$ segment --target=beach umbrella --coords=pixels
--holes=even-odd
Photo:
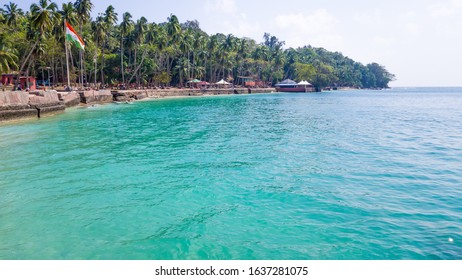
[[[305,80],[302,80],[302,81],[298,83],[298,85],[302,85],[311,86],[312,84]]]
[[[225,79],[221,79],[220,81],[215,84],[220,85],[229,85],[231,84],[225,81],[223,80]]]

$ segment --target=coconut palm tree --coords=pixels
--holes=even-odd
[[[75,9],[78,15],[78,18],[80,30],[80,33],[82,36],[83,32],[83,25],[84,25],[89,22],[90,18],[90,14],[93,7],[94,7],[90,0],[77,0],[74,4]],[[83,60],[84,62],[84,52],[81,50],[79,50],[80,66],[80,74],[81,72],[80,78],[82,84],[83,82],[83,77],[85,74]]]
[[[208,43],[207,48],[208,53],[210,58],[211,58],[210,67],[210,77],[209,81],[212,82],[216,82],[216,78],[215,73],[218,66],[217,64],[218,54],[218,48],[219,44],[218,35],[212,35]]]
[[[64,26],[66,21],[67,22],[71,25],[75,27],[78,22],[78,16],[76,11],[72,2],[67,2],[69,3],[63,3],[61,8],[62,9],[56,12],[60,15],[59,22],[58,20],[54,26],[54,32],[56,39],[60,44],[62,46],[67,43],[66,42],[65,35],[65,31]],[[67,64],[70,61],[66,61]],[[73,65],[73,63],[70,64]],[[64,78],[64,73],[63,76]]]
[[[96,20],[91,22],[91,29],[93,36],[93,40],[94,40],[97,47],[96,49],[95,47],[94,60],[95,76],[94,80],[95,86],[96,87],[97,79],[96,81],[97,69],[97,61],[98,51],[97,53],[98,47],[101,51],[103,48],[104,42],[106,35],[106,30],[104,21],[104,17],[100,14],[101,15],[97,16]],[[101,58],[102,60],[102,52],[100,52]],[[101,75],[103,74],[103,71],[101,71]],[[103,80],[102,75],[101,77]]]
[[[188,73],[191,65],[189,59],[185,58],[187,57],[180,58],[182,59],[177,60],[177,64],[174,68],[178,70],[179,79],[179,83],[180,87],[183,87],[183,83],[184,79],[186,73]]]
[[[0,47],[0,73],[7,73],[10,71],[11,67],[17,67],[17,63],[16,62],[18,58],[14,51],[3,44],[1,44]]]
[[[168,20],[167,27],[167,32],[170,37],[172,41],[176,43],[179,39],[179,36],[181,32],[181,26],[178,19],[175,15],[171,14],[169,18],[166,20]]]
[[[80,25],[80,29],[81,33],[83,31],[82,29],[83,25],[84,25],[89,22],[90,18],[91,10],[92,10],[94,6],[91,1],[92,0],[76,0],[75,4],[74,2],[74,7],[78,15]]]
[[[60,29],[59,30],[63,31],[64,21],[66,21],[70,24],[75,26],[78,22],[78,16],[77,12],[74,7],[74,5],[70,2],[68,3],[63,3],[62,6],[61,10],[58,11],[58,14],[60,14],[61,18],[60,26],[56,28]]]
[[[221,57],[222,73],[222,77],[225,78],[225,70],[229,70],[230,66],[231,64],[232,66],[232,60],[233,54],[237,45],[236,37],[235,37],[231,34],[230,34],[221,42],[220,49],[223,54]]]
[[[168,44],[169,46],[167,53],[168,53],[168,59],[167,72],[170,76],[170,72],[173,65],[174,57],[177,51],[175,48],[179,42],[181,33],[182,31],[181,26],[178,19],[175,15],[171,14],[169,18],[168,16],[166,27],[167,34],[169,39],[170,39]]]
[[[11,2],[8,4],[4,4],[5,9],[1,9],[4,17],[5,23],[9,26],[15,29],[20,19],[24,14],[22,10],[23,9],[18,8],[17,4]]]
[[[37,46],[49,32],[53,29],[53,24],[56,20],[58,15],[56,11],[58,6],[53,2],[46,0],[39,0],[38,4],[33,3],[30,7],[30,13],[29,22],[30,32],[34,39],[34,43],[26,57],[23,60],[20,67],[18,75],[19,75],[23,72],[26,65],[29,67],[30,65],[29,60],[34,51]],[[16,81],[15,88],[17,88],[19,81],[19,77]]]
[[[194,41],[194,39],[191,28],[185,31],[187,32],[183,32],[181,37],[179,46],[180,50],[183,54],[183,57],[186,53],[186,57],[189,61],[190,59],[190,54],[192,50]],[[190,73],[188,73],[188,77],[186,78],[190,79],[192,78]]]
[[[105,36],[104,37],[102,43],[102,51],[101,56],[102,54],[101,69],[101,81],[103,85],[105,81],[104,76],[104,52],[107,46],[114,25],[117,21],[117,14],[113,6],[109,5],[105,11],[105,12],[102,17],[103,24],[102,26],[103,30],[102,31]]]
[[[206,40],[204,35],[200,33],[196,33],[194,36],[193,42],[192,57],[192,75],[194,78],[197,74],[197,77],[202,77],[204,73],[203,74],[205,68],[201,69],[200,74],[198,72],[196,75],[196,70],[197,64],[196,57],[200,55],[201,54],[205,54]]]
[[[121,68],[122,78],[122,82],[125,83],[124,70],[124,54],[123,49],[124,45],[123,42],[126,36],[132,31],[134,24],[131,14],[127,12],[126,11],[123,15],[123,19],[120,25],[119,26],[119,30],[121,39],[120,44]]]
[[[57,16],[57,5],[53,2],[48,1],[50,0],[39,0],[39,4],[32,4],[30,8],[31,14],[31,24],[34,29],[40,32],[42,35],[51,30],[53,26],[53,23]]]
[[[134,34],[133,32],[135,44],[134,47],[134,68],[139,70],[141,68],[140,67],[137,63],[137,51],[143,44],[147,29],[147,20],[145,17],[141,17],[136,23],[134,27]],[[135,71],[135,76],[138,87],[140,83],[140,79],[138,71]],[[141,60],[142,62],[143,60],[143,56]]]

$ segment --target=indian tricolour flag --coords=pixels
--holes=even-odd
[[[70,41],[75,43],[75,44],[79,49],[84,50],[85,46],[85,44],[81,38],[75,31],[70,24],[66,22],[66,40]]]

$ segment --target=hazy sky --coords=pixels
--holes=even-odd
[[[264,0],[260,1],[240,0],[196,0],[192,1],[180,0],[169,1],[123,0],[94,0],[94,16],[105,10],[108,5],[113,5],[120,18],[123,12],[129,11],[135,20],[144,15],[150,22],[164,22],[170,14],[176,14],[181,22],[197,19],[201,28],[209,34],[222,33],[227,34],[231,33],[239,37],[250,37],[261,43],[264,33],[268,32],[286,42],[286,47],[295,47],[307,45],[324,48],[331,51],[338,51],[355,60],[364,63],[377,62],[396,75],[397,79],[391,86],[462,86],[462,0],[393,0],[381,1],[351,0],[340,1],[326,0],[322,1],[302,0]],[[21,0],[11,0],[27,11],[31,3],[39,1]],[[64,1],[55,1],[60,8]]]

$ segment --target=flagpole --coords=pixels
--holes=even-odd
[[[83,71],[82,56],[82,52],[83,54],[82,50],[79,50],[80,66],[79,72],[80,72],[79,78],[81,85],[82,90],[84,88],[83,77]]]
[[[65,46],[66,60],[67,78],[67,86],[70,91],[70,83],[69,66],[69,62],[68,64],[69,58],[68,49],[67,45],[66,30],[66,20],[64,20],[64,36],[65,34],[64,42]]]

